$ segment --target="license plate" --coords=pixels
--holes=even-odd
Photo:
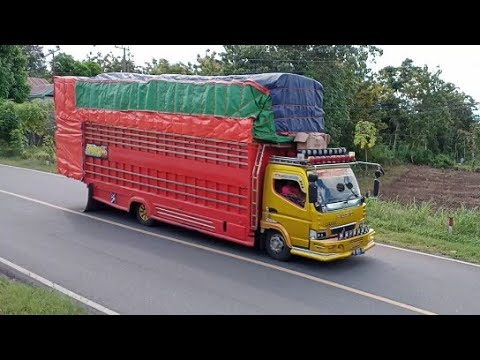
[[[356,249],[355,248],[352,252],[352,255],[357,256],[357,255],[361,255],[365,253],[364,249],[360,248]]]

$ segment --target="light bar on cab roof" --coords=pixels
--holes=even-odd
[[[318,164],[331,164],[340,163],[355,162],[355,152],[347,152],[347,148],[327,148],[325,149],[302,149],[297,151],[297,155],[298,159],[306,159],[308,163],[315,165]]]
[[[344,155],[348,152],[346,148],[326,148],[324,149],[303,149],[297,151],[302,154],[306,157],[311,156],[316,156],[337,155]]]

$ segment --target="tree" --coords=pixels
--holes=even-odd
[[[215,51],[210,54],[210,50],[207,49],[203,58],[199,53],[197,56],[197,64],[188,63],[188,66],[193,69],[194,73],[199,75],[206,76],[224,75],[225,71],[223,61],[216,56],[218,55]]]
[[[27,59],[27,70],[30,77],[40,77],[44,78],[47,74],[46,62],[45,55],[43,51],[43,46],[37,45],[22,45],[22,49]]]
[[[476,123],[471,125],[471,129],[470,132],[471,134],[470,149],[472,153],[472,167],[473,169],[478,161],[478,159],[480,151],[480,124]]]
[[[178,63],[171,64],[165,59],[152,59],[152,63],[146,63],[144,69],[143,67],[143,72],[153,75],[168,74],[192,74],[193,72],[189,65],[184,64],[180,62]]]
[[[368,161],[367,152],[368,148],[372,148],[376,143],[376,139],[377,130],[374,124],[368,121],[359,121],[355,127],[355,131],[354,144],[359,147],[365,151],[365,161]]]
[[[463,156],[465,156],[467,149],[471,154],[471,165],[473,169],[478,161],[478,159],[480,152],[480,124],[476,123],[473,123],[468,130],[459,130],[459,136],[463,139],[464,143]]]
[[[115,55],[111,52],[105,55],[100,52],[94,55],[91,51],[87,56],[87,61],[91,61],[96,63],[101,66],[102,72],[121,72],[123,69],[123,63],[122,65],[123,56]],[[133,72],[137,71],[141,72],[141,68],[138,68],[134,63],[133,56],[128,48],[126,54],[126,59],[125,64],[126,68],[126,72]]]
[[[102,66],[95,61],[90,59],[81,61],[78,61],[73,58],[73,56],[63,53],[59,53],[55,59],[55,75],[60,76],[86,76],[88,77],[95,76],[103,72]],[[53,59],[51,62],[53,67]]]
[[[219,54],[224,64],[224,71],[226,75],[246,74],[272,72],[293,72],[289,63],[282,61],[288,57],[288,53],[279,49],[274,45],[224,45],[225,51]]]
[[[16,45],[0,45],[0,99],[12,99],[16,102],[22,102],[27,99],[30,91],[30,86],[28,82],[27,63],[27,59],[20,46]]]
[[[97,75],[103,72],[103,70],[101,66],[97,63],[93,61],[87,60],[86,60],[79,62],[77,61],[75,65],[74,72],[76,76],[81,76],[92,77]]]
[[[388,93],[388,89],[383,85],[372,80],[368,80],[362,83],[361,83],[354,97],[354,103],[350,111],[350,117],[355,124],[362,120],[366,120],[372,122],[379,131],[387,129],[387,125],[382,120],[385,116],[385,111],[381,105],[385,97]]]
[[[53,58],[51,61],[51,66],[55,75],[58,76],[75,76],[75,69],[77,62],[73,57],[73,56],[62,52],[55,56],[55,64],[53,64]]]
[[[435,154],[444,154],[456,159],[459,149],[458,143],[464,141],[464,134],[458,130],[470,131],[471,125],[474,121],[475,101],[470,97],[459,91],[454,84],[446,82],[441,79],[441,69],[431,72],[427,66],[420,67],[414,65],[412,60],[407,59],[398,67],[386,67],[379,72],[377,80],[386,89],[381,105],[384,111],[383,116],[385,136],[393,140],[392,148],[395,152],[399,144],[408,150],[410,161],[417,162],[414,157],[421,158],[423,163],[430,161]]]

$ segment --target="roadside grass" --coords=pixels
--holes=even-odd
[[[480,263],[480,211],[462,208],[453,210],[435,209],[428,203],[404,205],[394,201],[383,201],[370,198],[367,202],[368,222],[377,232],[376,239],[380,242],[435,254],[439,254],[458,259],[476,263]],[[453,232],[450,236],[448,230],[448,219],[451,215],[454,220]]]
[[[455,164],[453,167],[453,169],[462,171],[473,172],[480,172],[480,166],[479,166],[476,164],[471,164],[467,165],[463,164]]]
[[[26,149],[24,156],[7,156],[8,152],[6,149],[0,148],[0,164],[10,165],[20,167],[33,169],[43,171],[54,173],[57,173],[57,168],[55,160],[51,158],[51,155],[46,152],[42,147],[33,147]]]
[[[4,278],[0,278],[0,315],[83,315],[87,314],[86,309],[75,303],[70,299],[54,290],[47,289],[28,285]]]

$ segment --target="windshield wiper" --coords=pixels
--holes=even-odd
[[[353,184],[350,182],[347,183],[347,178],[344,178],[344,182],[346,186],[352,193],[345,201],[346,204],[352,195],[354,195],[357,199],[359,196],[353,189]]]

